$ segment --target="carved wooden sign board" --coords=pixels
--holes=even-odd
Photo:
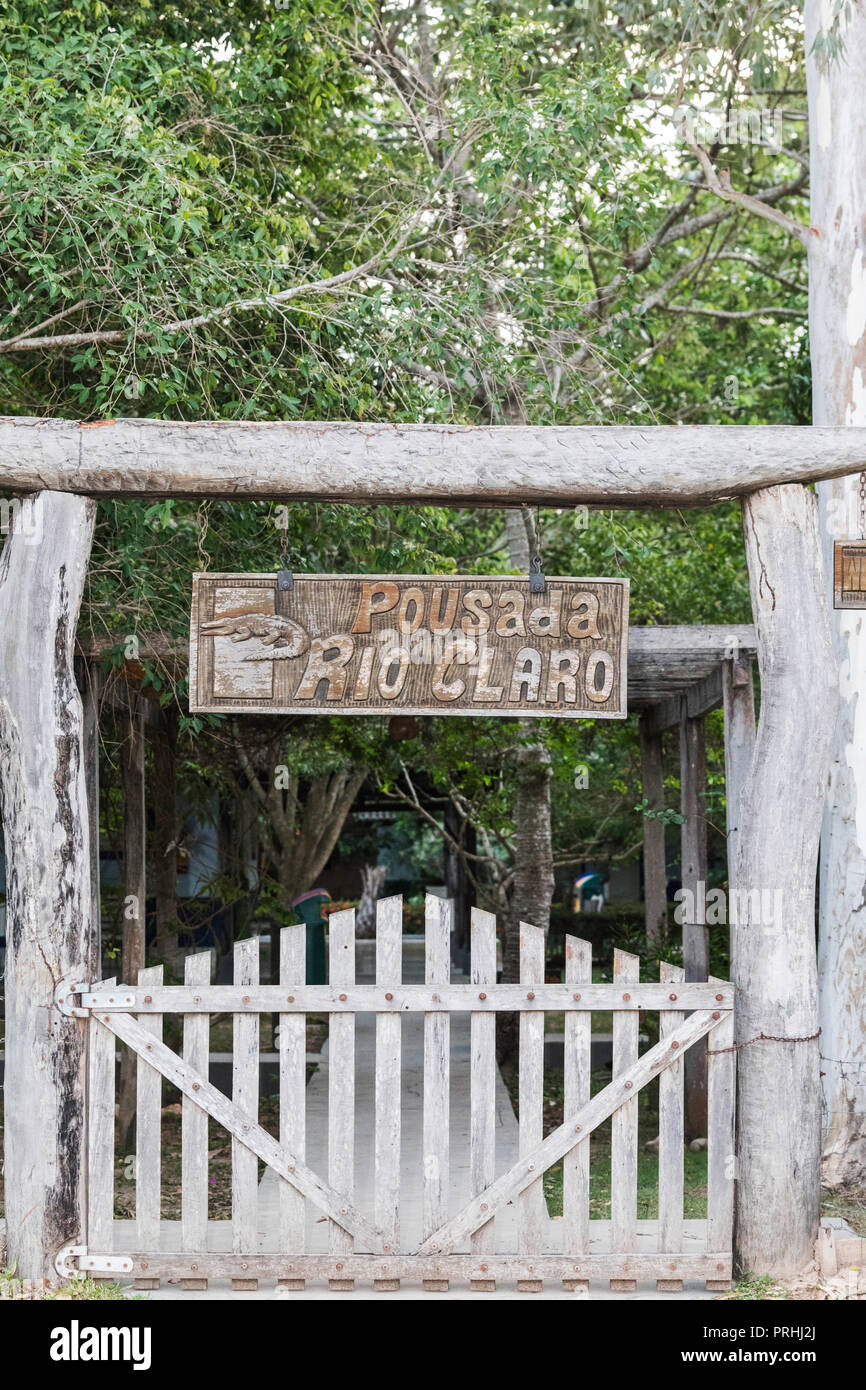
[[[625,719],[629,584],[627,579],[547,578],[545,593],[531,593],[528,578],[461,576],[294,575],[292,589],[278,590],[274,574],[194,574],[190,645],[190,711],[231,712],[533,716]]]
[[[866,540],[858,541],[843,541],[834,543],[834,608],[839,609],[866,609]]]

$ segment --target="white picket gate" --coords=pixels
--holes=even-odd
[[[295,1290],[320,1279],[339,1290],[367,1280],[383,1291],[419,1279],[432,1292],[459,1280],[482,1292],[503,1281],[534,1293],[547,1279],[577,1290],[599,1277],[624,1290],[647,1278],[672,1291],[691,1278],[726,1288],[731,1277],[734,1088],[733,989],[728,982],[684,983],[682,969],[662,964],[660,982],[640,983],[637,957],[617,951],[613,982],[593,983],[590,943],[567,936],[565,982],[545,984],[543,932],[528,925],[521,931],[519,984],[496,984],[496,918],[475,909],[471,929],[471,980],[450,984],[450,904],[427,898],[424,983],[402,982],[402,899],[393,897],[378,904],[375,983],[355,983],[354,912],[337,912],[329,918],[329,985],[306,985],[304,926],[281,931],[279,985],[259,985],[258,940],[235,945],[233,985],[211,985],[209,952],[187,958],[184,985],[163,985],[161,966],[144,971],[135,987],[108,982],[60,987],[58,1006],[88,1019],[89,1040],[86,1228],[81,1241],[58,1254],[57,1270],[132,1277],[143,1288],[167,1279],[192,1288],[222,1277],[245,1289],[264,1279]],[[402,1014],[423,1015],[422,1228],[420,1238],[400,1244]],[[709,1036],[707,1220],[683,1222],[683,1055],[690,1046]],[[134,1224],[114,1220],[116,1040],[137,1054],[136,1206]],[[375,1014],[374,1199],[363,1211],[355,1199],[355,1019]],[[496,1013],[519,1012],[519,1156],[502,1171],[496,1171]],[[308,1166],[305,1140],[306,1014],[329,1014],[327,1174]],[[470,1051],[468,1190],[450,1184],[449,1102],[452,1016],[469,1016]],[[182,1092],[182,1221],[160,1220],[163,1077]],[[638,1220],[638,1091],[659,1076],[658,1220]],[[542,1138],[545,1012],[564,1013],[564,1123]],[[261,1013],[279,1015],[279,1139],[259,1125],[259,1017]],[[232,1219],[208,1222],[208,1116],[225,1129],[232,1139]],[[611,1221],[589,1221],[589,1137],[611,1116]],[[231,1100],[208,1081],[210,1014],[233,1015],[233,1091]],[[593,1097],[590,1092],[592,1018],[603,1009],[613,1014],[613,1079]],[[259,1220],[259,1160],[275,1172],[279,1187],[279,1221],[263,1232]],[[563,1160],[562,1220],[547,1216],[542,1177]],[[659,1014],[659,1042],[640,1054],[639,1017],[645,1010]],[[182,1056],[162,1043],[163,1017],[183,1016]],[[310,1242],[307,1210],[311,1204],[328,1233],[326,1251]]]

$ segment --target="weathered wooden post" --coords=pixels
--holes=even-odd
[[[21,1277],[42,1279],[59,1246],[81,1235],[85,1022],[63,1015],[54,1005],[55,988],[63,979],[92,980],[98,972],[92,926],[89,824],[82,742],[82,706],[73,671],[73,644],[94,527],[95,503],[80,496],[43,491],[24,501],[0,562],[0,784],[8,871],[7,890],[5,1157],[8,1258]]]
[[[722,666],[722,679],[724,722],[726,812],[726,827],[729,891],[735,892],[737,888],[735,875],[741,808],[742,789],[748,774],[754,749],[756,735],[754,697],[751,660],[730,659]],[[733,966],[734,929],[731,929],[731,970]]]
[[[97,664],[80,655],[75,662],[76,677],[83,704],[83,744],[90,831],[91,889],[91,909],[97,962],[101,962],[101,893],[100,852],[99,711],[100,695],[102,683],[101,673]],[[97,975],[101,974],[101,965],[97,965]]]
[[[129,713],[120,716],[125,735],[120,750],[123,814],[124,879],[124,900],[121,969],[122,982],[137,985],[140,971],[144,969],[146,950],[146,807],[145,784],[145,703],[141,694],[130,694]],[[126,1150],[130,1148],[134,1137],[136,1099],[136,1060],[130,1049],[122,1052],[119,1097],[119,1140]]]
[[[665,831],[664,821],[654,817],[644,816],[643,821],[643,840],[645,923],[648,940],[658,942],[667,931],[667,913]],[[639,720],[642,792],[650,811],[659,812],[664,809],[664,784],[662,734],[652,730],[648,716],[644,713]]]
[[[685,896],[683,903],[689,918],[682,925],[683,963],[686,981],[706,981],[709,973],[709,944],[705,910],[707,869],[707,842],[705,800],[706,778],[705,726],[703,718],[689,718],[686,702],[683,698],[680,729],[681,828],[681,879]],[[685,1060],[685,1108],[686,1134],[689,1139],[707,1136],[707,1062],[705,1041],[701,1040],[688,1050]]]
[[[824,794],[838,699],[838,688],[818,538],[816,497],[798,485],[783,485],[756,492],[744,502],[744,528],[761,682],[761,705],[754,757],[742,792],[735,876],[738,920],[734,929],[739,1108],[736,1225],[736,1258],[739,1269],[786,1277],[802,1269],[813,1256],[819,1213],[820,1114],[818,1020],[815,930],[815,879]]]

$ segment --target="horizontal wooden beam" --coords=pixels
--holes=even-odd
[[[723,699],[722,672],[720,664],[707,676],[696,682],[681,693],[672,696],[654,706],[647,716],[647,728],[650,735],[657,735],[680,724],[682,712],[682,704],[685,700],[687,717],[691,719],[703,718],[707,713],[721,705]]]
[[[621,1010],[627,1012],[669,1009],[670,985],[656,982],[631,984],[625,992],[616,982],[584,984],[576,994],[571,985],[538,984],[529,988],[519,984],[491,984],[481,991],[468,984],[430,986],[425,984],[361,985],[238,985],[138,987],[120,986],[83,992],[80,1007],[92,1009],[102,1021],[122,1015],[218,1013],[341,1013],[476,1012]],[[687,982],[677,986],[678,1009],[726,1011],[733,1007],[733,984],[726,983]]]
[[[701,507],[785,482],[810,482],[866,469],[866,427],[756,426],[619,427],[569,426],[481,426],[291,422],[274,423],[184,422],[125,419],[87,422],[0,416],[0,491],[47,489],[95,495],[212,496],[378,503],[421,502],[477,506],[527,503],[613,507]]]
[[[291,1281],[338,1279],[437,1279],[531,1281],[541,1278],[553,1281],[598,1278],[730,1279],[732,1262],[731,1251],[706,1252],[691,1252],[586,1253],[571,1257],[566,1255],[458,1254],[431,1256],[341,1253],[337,1255],[264,1253],[222,1254],[207,1252],[131,1252],[133,1267],[125,1277],[177,1280],[237,1277]],[[78,1268],[84,1273],[93,1268],[105,1273],[105,1261],[123,1258],[120,1254],[91,1252],[78,1258]],[[125,1223],[117,1222],[114,1230],[124,1232]],[[646,1224],[655,1234],[656,1222]]]

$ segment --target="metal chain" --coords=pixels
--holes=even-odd
[[[210,502],[204,499],[199,505],[196,515],[197,533],[197,544],[199,568],[201,572],[209,570],[210,558],[206,548],[206,543],[209,527]]]
[[[763,1041],[786,1042],[796,1043],[816,1040],[821,1034],[821,1028],[811,1035],[796,1037],[788,1037],[760,1034],[748,1040],[723,1049],[707,1049],[709,1055],[718,1055],[738,1051],[757,1042]]]

